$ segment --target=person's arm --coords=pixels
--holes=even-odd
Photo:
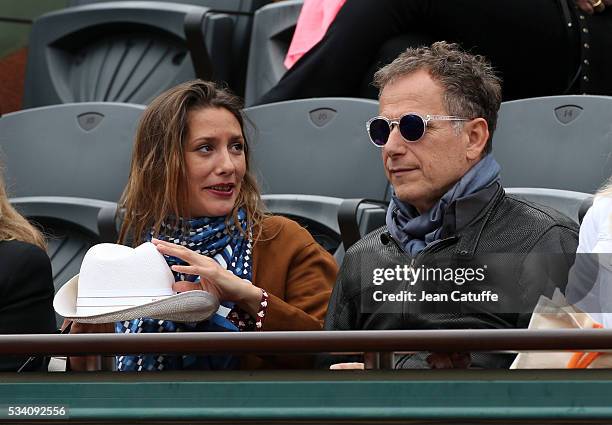
[[[263,322],[263,330],[287,331],[292,330],[321,330],[329,299],[337,272],[337,266],[332,256],[328,253],[308,235],[303,236],[307,241],[303,248],[296,252],[291,260],[287,276],[284,300],[269,291],[268,303]],[[265,287],[265,282],[255,282],[255,284]]]
[[[286,221],[282,236],[275,240],[277,247],[289,260],[289,264],[275,265],[275,258],[265,258],[264,265],[272,268],[274,276],[269,273],[259,273],[257,279],[263,279],[252,284],[239,278],[223,268],[211,258],[196,253],[184,247],[155,239],[151,240],[162,254],[180,258],[190,265],[172,265],[172,271],[200,276],[200,282],[176,282],[172,289],[179,291],[202,289],[212,293],[222,300],[235,302],[253,317],[262,312],[262,330],[321,330],[332,285],[337,272],[337,267],[333,257],[314,241],[308,232],[295,223]],[[275,294],[265,280],[272,278],[277,282],[282,278],[276,274],[287,268],[281,293]],[[268,292],[267,306],[261,310],[262,289]],[[268,251],[266,255],[271,256],[273,251]]]

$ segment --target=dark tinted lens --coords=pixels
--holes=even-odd
[[[404,139],[411,141],[416,141],[420,139],[423,135],[425,130],[425,124],[423,120],[417,115],[409,114],[402,117],[400,121],[399,126],[400,132]]]
[[[388,139],[390,133],[389,126],[385,120],[381,119],[375,119],[370,123],[369,130],[369,134],[371,139],[376,145],[381,146],[385,145]]]

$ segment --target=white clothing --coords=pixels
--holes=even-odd
[[[597,275],[597,279],[588,296],[578,303],[577,306],[587,312],[597,321],[601,323],[606,327],[612,328],[612,197],[597,196],[584,218],[580,230],[577,254],[588,253],[606,254],[598,256],[599,269]],[[577,265],[582,260],[578,254],[576,261]],[[586,257],[583,263],[587,262]]]

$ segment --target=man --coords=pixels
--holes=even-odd
[[[500,81],[484,58],[462,52],[456,44],[437,42],[429,48],[409,49],[375,74],[375,84],[380,90],[380,115],[367,123],[371,141],[381,148],[386,175],[394,189],[385,226],[367,235],[348,250],[331,298],[326,320],[326,329],[370,329],[510,328],[527,326],[530,312],[540,295],[552,293],[555,286],[564,287],[577,245],[578,228],[574,222],[556,211],[507,196],[499,182],[500,168],[491,153],[491,142],[501,101]],[[464,367],[469,364],[482,367],[508,367],[511,357],[498,355],[434,355],[427,356],[407,356],[395,367]],[[462,299],[473,291],[480,299]],[[464,284],[469,273],[472,278],[470,285]],[[547,254],[558,254],[552,260]]]

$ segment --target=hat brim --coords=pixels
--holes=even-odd
[[[145,304],[112,311],[107,313],[91,315],[77,315],[78,274],[60,288],[54,297],[53,306],[58,314],[69,320],[82,323],[91,323],[95,324],[138,319],[143,317],[164,320],[169,320],[179,322],[198,322],[206,320],[218,310],[219,304],[217,297],[205,291],[187,291],[159,300]]]

